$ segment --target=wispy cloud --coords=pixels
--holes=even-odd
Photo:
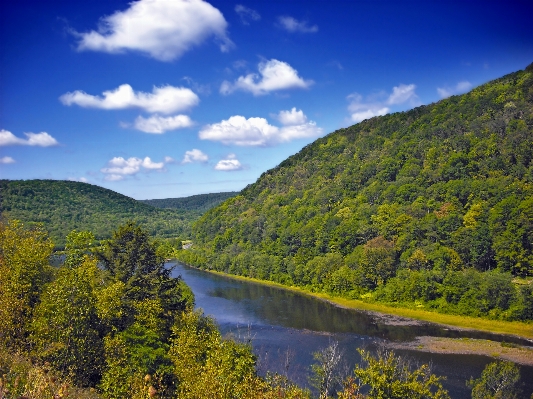
[[[219,141],[226,145],[249,146],[270,146],[302,138],[317,137],[323,133],[323,129],[316,126],[315,122],[309,121],[302,111],[294,108],[289,111],[281,111],[276,117],[284,126],[280,127],[269,124],[266,119],[258,117],[246,118],[239,115],[233,116],[226,120],[213,124],[205,126],[199,133],[199,138],[203,140]]]
[[[118,11],[111,15],[103,17],[100,21],[98,30],[85,33],[71,32],[79,38],[78,50],[82,51],[86,50],[103,52],[115,54],[129,51],[140,52],[161,61],[171,61],[180,57],[191,48],[199,45],[208,38],[214,36],[219,43],[221,51],[227,51],[234,46],[227,34],[227,23],[220,11],[205,1],[199,0],[139,0],[131,3],[129,8],[123,11]]]
[[[129,84],[124,84],[115,89],[103,92],[103,97],[91,95],[79,90],[64,94],[59,98],[62,103],[67,106],[76,105],[87,108],[95,108],[109,110],[113,110],[131,108],[140,108],[148,112],[153,113],[158,112],[167,114],[188,109],[199,104],[199,98],[190,88],[167,86],[158,87],[154,86],[152,93],[140,92],[135,92]]]
[[[281,28],[290,32],[311,33],[318,32],[318,25],[311,25],[306,21],[300,21],[290,16],[278,16],[278,26]]]
[[[237,159],[235,154],[229,154],[226,159],[221,160],[215,165],[214,169],[220,171],[236,171],[241,170],[244,168],[243,167],[239,160]]]
[[[258,70],[259,74],[253,73],[244,76],[240,76],[233,84],[227,81],[223,82],[220,88],[220,93],[226,95],[238,90],[247,91],[256,96],[267,94],[274,91],[296,88],[307,89],[314,83],[312,80],[304,80],[298,74],[298,72],[287,63],[274,59],[270,60],[265,62],[258,63]]]
[[[208,161],[209,157],[204,153],[200,150],[196,149],[193,149],[189,151],[186,151],[184,157],[182,161],[182,164],[198,162],[200,163],[204,163]]]
[[[471,82],[466,81],[462,81],[458,83],[453,87],[446,86],[437,88],[438,93],[441,98],[445,98],[449,97],[453,95],[460,94],[467,92],[472,86]]]
[[[0,132],[0,146],[21,145],[47,147],[59,145],[56,139],[46,132],[36,133],[24,133],[27,139],[20,138],[14,135],[12,132],[2,129]]]
[[[154,115],[146,118],[139,116],[135,119],[134,128],[146,133],[158,134],[162,134],[169,131],[190,127],[194,124],[188,115],[179,115],[167,117],[157,116],[159,115]]]
[[[105,180],[110,181],[119,181],[124,179],[128,176],[133,176],[144,170],[145,171],[164,171],[165,164],[174,161],[169,157],[165,157],[165,161],[161,162],[153,162],[150,157],[145,157],[144,159],[133,157],[126,159],[122,157],[114,157],[106,164],[108,165],[100,170],[105,176]]]
[[[235,11],[239,16],[241,20],[241,22],[245,25],[250,25],[250,21],[257,21],[261,19],[261,18],[260,14],[256,11],[240,4],[239,4],[235,6]]]
[[[12,157],[9,156],[5,156],[0,158],[0,164],[12,164],[16,162]]]
[[[351,121],[357,123],[370,118],[387,114],[392,111],[390,107],[407,104],[411,106],[415,106],[420,104],[419,98],[415,92],[416,86],[413,84],[406,85],[401,83],[399,86],[394,86],[391,94],[381,93],[363,99],[363,96],[357,93],[350,94],[347,98],[350,102],[348,109],[351,113]]]

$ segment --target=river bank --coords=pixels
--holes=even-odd
[[[378,303],[332,296],[328,294],[312,292],[295,286],[288,286],[278,283],[254,278],[235,275],[217,271],[200,269],[204,271],[232,279],[250,282],[283,289],[314,297],[331,303],[336,306],[368,312],[392,325],[413,325],[419,322],[429,322],[445,326],[454,329],[480,331],[512,336],[529,340],[533,345],[533,324],[529,323],[493,320],[432,312],[425,310],[396,307]]]
[[[477,339],[467,338],[449,338],[439,337],[421,336],[410,342],[404,343],[393,342],[386,346],[393,349],[413,350],[423,352],[449,354],[460,354],[483,355],[498,359],[506,360],[523,365],[529,366],[533,366],[533,348],[526,347],[508,343]]]

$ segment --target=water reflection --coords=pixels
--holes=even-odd
[[[438,325],[422,322],[415,325],[392,325],[371,314],[351,309],[340,308],[324,301],[308,296],[274,287],[246,282],[208,273],[179,264],[174,271],[174,275],[181,274],[196,296],[196,305],[215,318],[224,334],[230,334],[240,339],[251,339],[259,361],[259,371],[269,370],[284,374],[301,385],[306,385],[309,366],[312,362],[312,353],[329,345],[333,340],[338,342],[345,355],[346,366],[350,371],[360,359],[356,349],[361,347],[373,350],[387,341],[411,341],[417,336],[460,337],[513,341],[512,337],[505,337],[484,332],[450,330]],[[471,377],[478,378],[485,365],[492,360],[485,356],[432,354],[412,351],[397,351],[418,363],[431,363],[434,373],[448,377],[444,385],[454,399],[470,398],[470,391],[464,382]],[[526,391],[533,392],[533,367],[521,367],[522,379],[526,384]],[[528,344],[526,340],[514,339],[515,343]]]

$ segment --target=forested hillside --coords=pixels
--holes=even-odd
[[[181,210],[159,209],[142,203],[131,198],[98,186],[80,182],[49,180],[0,180],[0,212],[4,217],[19,220],[25,223],[43,223],[57,246],[64,246],[66,235],[73,230],[85,230],[93,232],[97,239],[110,238],[115,227],[129,220],[134,220],[141,224],[151,236],[164,237],[185,237],[189,234],[191,222],[199,217],[200,213],[193,213]]]
[[[182,259],[195,265],[346,296],[454,313],[513,320],[533,320],[533,288],[526,276],[533,276],[533,63],[526,70],[513,73],[476,88],[470,92],[408,111],[370,119],[317,140],[260,177],[256,183],[245,188],[240,195],[207,212],[194,226],[196,250],[182,252]]]
[[[218,205],[222,202],[229,198],[236,196],[238,192],[224,192],[222,193],[215,193],[194,195],[189,197],[173,198],[159,199],[141,200],[141,202],[154,207],[161,208],[176,209],[188,211],[197,211],[202,213]]]

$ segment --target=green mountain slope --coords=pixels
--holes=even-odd
[[[518,295],[511,285],[511,276],[533,276],[533,63],[526,70],[513,73],[479,87],[468,93],[408,111],[370,119],[317,140],[260,177],[257,182],[245,188],[240,195],[207,212],[193,227],[198,250],[183,255],[185,260],[202,266],[353,297],[378,297],[387,302],[418,302],[460,313],[475,314],[476,299],[467,304],[460,303],[474,283],[485,287],[490,301],[490,287],[511,287],[506,304],[487,304],[478,314],[506,312]],[[529,318],[533,319],[533,294],[524,294],[532,307]],[[502,273],[481,273],[492,269]],[[447,285],[447,279],[456,279]]]
[[[186,236],[190,231],[190,223],[199,217],[200,213],[191,213],[183,211],[166,209],[158,209],[115,192],[98,186],[79,182],[51,180],[0,180],[0,211],[3,216],[12,219],[17,219],[27,223],[44,223],[44,227],[48,230],[56,245],[62,246],[66,235],[73,230],[88,230],[93,232],[98,239],[109,238],[116,227],[128,220],[134,220],[140,223],[152,236],[167,237]]]
[[[229,198],[234,197],[239,193],[236,192],[224,192],[220,193],[215,193],[195,195],[187,197],[159,199],[143,200],[140,201],[154,207],[166,209],[176,209],[188,211],[195,211],[204,212],[218,205]]]

